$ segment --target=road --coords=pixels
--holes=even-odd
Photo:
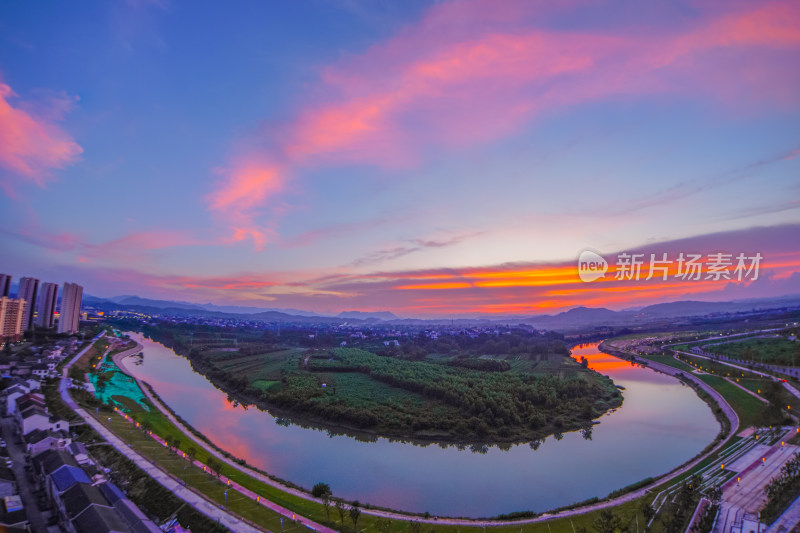
[[[233,531],[245,533],[255,533],[262,530],[255,527],[223,509],[206,499],[201,495],[184,486],[178,481],[167,473],[158,468],[136,452],[72,400],[68,387],[72,380],[68,376],[69,368],[91,347],[93,342],[105,333],[101,333],[85,349],[80,352],[63,367],[59,390],[62,400],[119,452],[132,461],[155,480],[182,500],[186,502],[211,519],[218,522]],[[129,350],[123,353],[133,354],[135,350]]]
[[[16,434],[17,430],[13,417],[2,416],[1,424],[3,436],[7,444],[8,453],[13,462],[12,470],[17,482],[18,491],[20,496],[33,532],[38,533],[45,533],[47,528],[45,519],[37,504],[37,499],[32,490],[32,480],[25,470],[25,451],[24,444],[18,443]]]

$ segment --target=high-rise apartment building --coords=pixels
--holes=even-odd
[[[34,324],[33,320],[34,316],[36,301],[37,303],[39,284],[39,279],[27,277],[21,277],[17,297],[23,299],[28,303],[25,305],[26,314],[23,320],[23,330],[28,330],[33,328]]]
[[[10,292],[11,276],[6,274],[0,274],[0,297],[10,297]]]
[[[12,299],[1,295],[0,300],[0,343],[9,342],[16,342],[22,339],[24,330],[23,324],[27,309],[27,302],[23,299]]]
[[[41,284],[39,292],[39,298],[37,306],[35,322],[37,326],[45,328],[53,328],[55,324],[55,317],[58,289],[58,284],[47,282]]]
[[[77,332],[79,328],[81,303],[82,299],[83,287],[76,284],[65,282],[63,286],[60,309],[60,315],[57,332],[62,333],[68,333],[73,334]]]

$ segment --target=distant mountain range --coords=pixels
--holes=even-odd
[[[777,309],[800,309],[800,294],[778,298],[738,300],[724,302],[678,301],[625,309],[618,311],[602,308],[576,307],[560,313],[549,315],[462,316],[437,319],[420,319],[402,318],[389,311],[344,311],[335,316],[326,316],[303,310],[266,308],[242,306],[225,306],[143,298],[133,295],[126,295],[109,298],[102,298],[84,295],[84,304],[102,310],[123,309],[151,314],[160,313],[176,315],[227,318],[239,318],[243,320],[260,320],[269,322],[305,324],[323,324],[362,323],[366,326],[377,323],[402,325],[449,324],[470,325],[500,323],[505,324],[528,324],[541,329],[564,331],[597,327],[619,327],[673,319],[714,315],[744,313]]]
[[[301,310],[291,309],[264,308],[244,306],[219,306],[211,303],[203,304],[196,304],[188,302],[151,299],[143,298],[133,295],[123,295],[105,299],[88,296],[94,300],[108,301],[127,306],[143,306],[163,309],[172,308],[202,310],[216,312],[235,314],[254,314],[272,311],[293,315],[302,316],[316,316],[317,313]],[[85,302],[87,297],[83,297]]]

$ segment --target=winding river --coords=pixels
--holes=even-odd
[[[188,361],[168,348],[137,333],[129,333],[144,346],[142,363],[126,365],[137,377],[149,383],[166,403],[181,417],[212,440],[216,445],[268,472],[308,488],[320,480],[329,484],[336,496],[391,508],[447,516],[484,517],[524,510],[543,511],[600,496],[648,477],[660,475],[687,461],[712,441],[720,428],[709,407],[678,380],[598,352],[596,343],[573,349],[574,357],[586,356],[590,366],[625,388],[623,406],[601,417],[589,441],[578,432],[566,433],[560,441],[551,436],[535,451],[528,444],[514,446],[507,452],[492,446],[485,454],[434,445],[420,446],[381,439],[370,443],[343,436],[330,436],[326,431],[281,425],[268,413],[231,404],[225,394],[192,369]]]

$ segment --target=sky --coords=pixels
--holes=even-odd
[[[325,312],[390,310],[404,317],[554,312],[579,305],[617,309],[679,299],[716,300],[800,295],[800,4],[792,1],[442,1],[384,1],[334,0],[211,2],[123,0],[88,2],[8,2],[0,5],[0,273],[82,284],[88,294],[104,297],[121,295]],[[608,260],[607,275],[590,283],[579,280],[578,256],[588,248]],[[700,254],[700,280],[680,275],[679,254]],[[619,259],[641,252],[642,279],[627,277]],[[667,274],[646,279],[655,258],[672,262]],[[723,254],[726,276],[712,276],[714,254]]]

